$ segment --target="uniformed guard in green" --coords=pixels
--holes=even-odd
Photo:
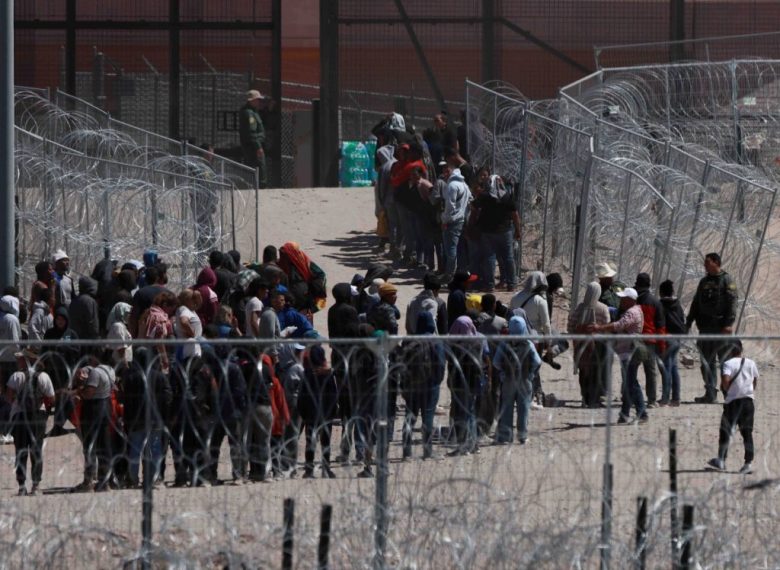
[[[694,321],[700,334],[732,334],[735,321],[738,296],[737,287],[732,277],[721,269],[721,259],[718,253],[708,253],[705,257],[704,264],[706,275],[700,280],[686,320],[686,327],[689,331]],[[705,394],[694,399],[699,403],[715,403],[717,399],[719,376],[718,372],[726,358],[731,346],[730,342],[702,340],[697,342],[701,355],[701,370],[705,388]],[[715,366],[717,359],[719,366]]]
[[[240,142],[243,154],[243,160],[246,165],[259,169],[259,187],[264,189],[267,185],[267,173],[264,146],[266,139],[264,126],[259,111],[262,99],[260,92],[256,90],[250,90],[247,94],[247,101],[240,111],[239,118],[239,128]]]

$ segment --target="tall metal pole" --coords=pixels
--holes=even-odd
[[[339,47],[338,0],[320,0],[320,64],[321,68],[319,130],[319,161],[320,171],[319,184],[325,186],[338,186],[339,116]]]
[[[180,66],[181,62],[180,51],[180,4],[179,0],[169,0],[169,103],[169,136],[171,139],[178,140],[180,135]]]
[[[3,2],[0,22],[0,209],[3,213],[3,222],[0,226],[0,284],[4,287],[14,285],[15,243],[14,239],[15,217],[14,116],[14,2]]]

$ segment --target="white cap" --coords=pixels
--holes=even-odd
[[[636,301],[638,298],[638,294],[635,288],[628,288],[623,289],[625,290],[616,293],[617,296],[623,298],[630,298]]]
[[[57,249],[52,256],[52,264],[56,264],[59,261],[63,259],[69,259],[69,257],[64,250],[60,249]]]
[[[257,90],[248,90],[246,100],[249,102],[258,99],[262,99],[262,97],[261,93]]]

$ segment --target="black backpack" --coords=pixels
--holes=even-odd
[[[31,418],[37,414],[42,399],[39,383],[39,373],[34,373],[31,378],[25,373],[27,378],[23,385],[17,394],[17,403],[21,411],[26,417]]]

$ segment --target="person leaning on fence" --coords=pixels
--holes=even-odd
[[[744,442],[744,464],[740,470],[741,474],[752,474],[752,462],[754,458],[753,428],[755,412],[754,399],[754,393],[759,377],[758,368],[752,359],[744,357],[742,343],[738,340],[733,340],[731,344],[731,350],[727,360],[723,363],[720,387],[725,399],[719,433],[718,456],[708,461],[708,466],[717,470],[725,470],[728,448],[735,427],[738,427]]]
[[[680,378],[677,357],[681,347],[681,342],[677,340],[666,340],[666,350],[662,356],[664,370],[663,375],[662,396],[658,406],[669,405],[675,407],[680,406]],[[667,333],[671,335],[677,335],[686,334],[685,315],[679,300],[675,295],[674,284],[671,280],[665,280],[659,287],[660,300],[666,321]]]
[[[623,424],[629,423],[631,406],[635,407],[639,423],[648,421],[643,394],[637,378],[638,367],[646,356],[646,349],[644,344],[639,340],[630,339],[615,341],[615,349],[621,363],[622,375],[622,402],[618,423]],[[637,303],[638,293],[634,288],[626,288],[617,294],[621,301],[622,316],[617,321],[603,325],[593,324],[586,328],[587,332],[594,333],[615,333],[627,335],[641,335],[644,321],[643,312]]]
[[[510,443],[514,437],[512,424],[514,407],[517,406],[517,436],[519,443],[526,444],[528,437],[528,420],[533,392],[532,379],[542,363],[535,346],[530,340],[514,339],[499,342],[493,363],[494,369],[500,370],[501,390],[499,404],[499,419],[494,442],[499,445]],[[514,315],[509,322],[509,334],[513,336],[522,336],[529,335],[525,319]]]
[[[736,317],[738,294],[736,285],[731,275],[721,269],[721,259],[718,253],[707,253],[704,259],[704,267],[707,274],[700,280],[686,320],[686,328],[689,332],[692,323],[696,323],[699,333],[731,335]],[[694,398],[696,403],[715,403],[717,399],[717,361],[724,362],[729,346],[728,341],[710,340],[701,340],[697,342],[701,357],[701,371],[705,387],[704,396]]]
[[[11,404],[11,418],[16,460],[15,463],[16,477],[19,488],[19,495],[35,495],[41,482],[43,470],[43,444],[47,414],[54,405],[54,390],[50,377],[41,368],[40,363],[31,369],[32,361],[29,366],[24,352],[18,352],[14,355],[17,361],[18,371],[12,374],[7,385],[6,397]],[[26,487],[28,456],[30,461],[32,485],[29,494]],[[28,354],[34,361],[36,355]],[[46,411],[41,410],[44,406]]]
[[[574,359],[578,374],[583,407],[592,408],[600,407],[602,398],[604,394],[604,373],[607,355],[604,343],[588,340],[574,342]],[[568,334],[584,334],[588,332],[591,325],[606,325],[611,321],[608,307],[599,301],[601,294],[601,287],[598,282],[592,282],[587,285],[583,302],[576,306],[571,312],[568,319],[567,330]]]
[[[267,185],[267,172],[264,145],[266,141],[265,128],[259,111],[262,103],[262,96],[258,90],[249,90],[246,95],[246,102],[239,112],[239,134],[244,164],[258,170],[259,187],[264,189]]]

